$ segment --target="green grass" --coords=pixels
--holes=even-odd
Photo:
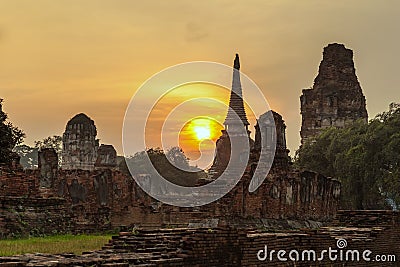
[[[0,240],[0,256],[9,256],[30,253],[49,253],[53,254],[60,253],[73,253],[79,255],[85,251],[98,250],[111,239],[111,235],[55,235],[57,236],[41,237],[35,237],[23,239]]]

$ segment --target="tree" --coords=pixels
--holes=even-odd
[[[62,147],[63,149],[62,142],[62,137],[57,135],[53,135],[43,139],[44,140],[39,141],[35,141],[34,144],[36,149],[40,150],[44,148],[54,148],[58,156],[59,166],[61,166],[62,160]]]
[[[146,174],[153,175],[160,174],[169,181],[175,184],[185,186],[194,186],[198,180],[203,174],[202,170],[188,164],[188,159],[179,147],[174,147],[166,151],[166,154],[161,148],[151,148],[146,151],[137,152],[134,156],[126,158],[126,162],[122,161],[120,165],[120,169],[128,173],[128,169],[125,162],[131,167],[132,175]],[[147,154],[153,164],[151,165],[147,164]]]
[[[15,152],[20,156],[20,162],[21,166],[25,169],[30,169],[37,168],[38,166],[38,148],[31,147],[25,144],[20,144],[22,145],[18,145],[12,150]]]
[[[34,147],[31,147],[25,144],[18,145],[12,150],[15,152],[21,157],[20,163],[24,169],[32,169],[38,167],[38,150],[45,148],[54,148],[58,155],[59,165],[61,165],[62,145],[62,136],[53,135],[43,139],[43,140],[34,142]]]
[[[8,116],[2,109],[2,105],[3,99],[0,99],[0,163],[8,163],[10,160],[10,154],[12,150],[17,144],[21,143],[25,135],[23,131],[14,126],[11,122],[7,121]]]
[[[368,123],[359,121],[345,128],[340,129],[334,128],[328,128],[315,138],[307,141],[297,152],[295,163],[298,167],[312,170],[339,179],[342,184],[342,207],[357,209],[375,209],[387,207],[387,199],[395,203],[400,203],[400,123],[400,104],[391,104],[388,111],[379,114]]]
[[[62,137],[57,135],[53,135],[43,139],[44,140],[39,141],[35,141],[34,144],[35,148],[41,149],[46,148],[54,148],[59,156],[62,152]]]

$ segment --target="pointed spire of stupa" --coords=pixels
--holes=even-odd
[[[229,105],[230,109],[229,108],[228,113],[224,123],[225,126],[243,124],[246,128],[249,124],[244,107],[244,104],[242,94],[242,90],[240,78],[240,65],[239,56],[237,53],[234,62],[233,79]],[[240,121],[237,120],[237,115],[240,119]],[[237,113],[236,117],[234,113]]]

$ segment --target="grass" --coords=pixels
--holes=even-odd
[[[36,237],[21,239],[0,240],[0,256],[9,256],[30,253],[49,253],[53,254],[62,253],[73,253],[79,255],[85,251],[98,250],[111,239],[111,235],[55,235],[57,236],[41,237]]]

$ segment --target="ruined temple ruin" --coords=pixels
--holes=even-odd
[[[62,168],[65,170],[72,170],[76,169],[85,170],[92,170],[102,168],[112,168],[116,167],[117,155],[115,148],[111,145],[102,144],[99,148],[99,139],[96,139],[97,133],[97,129],[93,120],[89,118],[86,114],[80,113],[75,116],[67,123],[65,131],[63,135]]]
[[[302,123],[301,130],[301,143],[304,143],[308,138],[316,136],[321,130],[332,126],[337,127],[343,127],[352,123],[357,120],[361,119],[367,122],[368,116],[366,108],[366,101],[359,82],[355,73],[355,69],[353,59],[353,51],[347,48],[342,44],[333,43],[324,48],[322,60],[319,67],[319,72],[315,80],[312,88],[302,90],[302,94],[300,98],[301,106]]]
[[[256,158],[259,159],[261,153],[270,153],[271,148],[271,144],[266,141],[270,139],[267,135],[276,134],[275,150],[273,163],[274,167],[283,170],[288,170],[290,161],[289,152],[291,152],[287,149],[286,140],[286,126],[284,121],[281,115],[276,112],[271,110],[261,115],[257,121],[257,123],[255,126],[255,140],[253,150],[253,154],[257,155]],[[268,112],[271,112],[273,116],[269,116]],[[274,121],[270,121],[272,118]],[[273,126],[276,129],[272,129]],[[260,143],[264,141],[264,144]]]
[[[229,193],[215,202],[199,207],[179,207],[163,204],[146,194],[129,175],[115,168],[116,152],[111,145],[98,146],[94,122],[84,114],[79,114],[68,122],[64,136],[65,167],[59,169],[57,152],[52,148],[39,150],[39,168],[35,170],[23,170],[18,164],[18,157],[13,158],[13,164],[0,166],[0,238],[19,236],[95,232],[119,228],[121,232],[100,250],[76,255],[69,253],[53,255],[39,253],[0,258],[0,266],[216,266],[282,266],[282,262],[275,257],[267,261],[260,261],[257,257],[258,251],[268,245],[268,249],[295,250],[308,252],[339,248],[338,241],[344,239],[350,251],[367,249],[378,255],[394,256],[400,246],[400,213],[396,211],[337,211],[341,189],[338,181],[314,172],[294,170],[290,163],[289,152],[286,146],[286,126],[281,115],[271,110],[260,116],[255,127],[255,142],[249,138],[248,124],[241,100],[237,97],[241,92],[239,76],[239,61],[237,56],[230,106],[239,115],[240,124],[228,110],[225,128],[216,149],[218,161],[214,162],[214,170],[223,170],[230,144],[229,137],[226,133],[229,128],[239,127],[246,130],[245,136],[251,143],[251,154],[244,176]],[[351,51],[335,43],[325,48],[323,63],[313,89],[303,90],[302,103],[304,140],[322,128],[314,125],[319,121],[327,125],[326,118],[331,118],[332,125],[339,127],[357,118],[351,111],[351,99],[345,97],[354,96],[357,115],[366,120],[365,101],[354,73],[354,69],[342,68],[340,73],[335,66],[352,65]],[[273,152],[275,156],[269,174],[257,190],[251,193],[248,189],[255,168],[261,164],[260,157]],[[298,262],[286,261],[285,266],[383,266],[382,263],[354,260],[333,262],[327,257],[317,261]],[[275,150],[263,143],[271,134],[276,142]],[[343,87],[330,87],[352,77],[353,81],[342,82]],[[398,266],[395,261],[384,266]],[[329,75],[322,69],[330,67]],[[327,100],[327,96],[333,96],[332,103]],[[334,77],[330,80],[318,77]]]
[[[248,129],[249,124],[244,107],[242,88],[240,78],[240,65],[239,56],[237,53],[234,62],[233,75],[231,92],[228,111],[224,123],[225,129],[222,130],[222,134],[216,142],[216,149],[215,158],[212,166],[209,171],[209,179],[217,179],[227,167],[230,160],[235,160],[231,154],[231,140],[241,138],[245,135],[245,137],[248,141],[251,149],[254,142],[250,137],[250,132]],[[241,151],[236,151],[236,154],[240,155]],[[227,134],[229,129],[229,135]]]
[[[199,207],[176,207],[159,202],[144,192],[129,174],[116,169],[116,150],[110,145],[99,145],[95,123],[86,114],[78,114],[67,123],[63,139],[63,166],[59,168],[57,155],[53,149],[42,149],[39,154],[39,168],[35,170],[24,170],[16,168],[10,170],[0,169],[0,194],[3,205],[0,209],[0,236],[9,236],[16,233],[25,235],[35,231],[39,234],[46,234],[54,232],[82,232],[129,227],[134,225],[144,227],[162,227],[168,225],[184,227],[220,227],[228,225],[235,227],[271,227],[267,225],[291,225],[304,226],[305,221],[320,225],[320,222],[332,219],[337,210],[340,194],[340,184],[337,180],[309,171],[297,171],[292,168],[286,145],[285,123],[278,113],[271,111],[261,115],[256,126],[255,141],[251,140],[242,98],[239,57],[235,57],[230,107],[225,122],[225,128],[217,144],[216,159],[213,166],[216,173],[224,170],[230,158],[230,142],[234,137],[249,141],[250,151],[249,161],[245,161],[245,171],[240,180],[230,192],[215,202]],[[267,177],[260,177],[263,181],[255,191],[248,191],[256,168],[264,164],[271,169]],[[262,144],[267,136],[272,136],[276,142],[276,150]],[[270,165],[262,161],[261,156],[266,154],[275,157]],[[19,220],[14,220],[15,215],[12,211],[14,205],[21,207],[17,212]],[[242,160],[239,153],[232,152],[233,161]],[[165,192],[166,197],[177,197]]]
[[[99,147],[98,152],[98,154],[97,159],[95,163],[95,168],[115,168],[117,165],[117,153],[115,149],[112,145],[107,145],[103,144]]]
[[[214,162],[209,172],[209,177],[216,179],[226,168],[231,156],[231,146],[230,139],[241,134],[246,134],[246,139],[248,140],[251,153],[249,161],[249,165],[258,166],[264,164],[264,168],[270,168],[269,162],[259,161],[261,154],[267,155],[267,160],[274,156],[273,166],[281,170],[287,171],[289,167],[289,160],[290,162],[289,151],[286,145],[286,126],[281,115],[274,111],[270,110],[260,116],[255,126],[255,141],[251,140],[250,133],[248,129],[249,124],[244,107],[242,88],[240,78],[240,63],[238,54],[237,53],[234,62],[232,85],[228,111],[224,124],[225,128],[216,143],[216,149]],[[276,146],[271,145],[273,141]]]
[[[118,170],[116,166],[116,150],[110,145],[100,145],[96,137],[97,131],[93,120],[83,114],[78,114],[68,122],[63,138],[63,166],[59,168],[57,155],[53,149],[42,149],[39,153],[39,168],[35,170],[27,170],[15,169],[11,172],[0,170],[0,198],[3,204],[0,208],[3,214],[0,218],[0,231],[2,236],[9,236],[13,234],[46,234],[54,232],[75,232],[98,231],[136,226],[147,227],[179,226],[184,227],[220,227],[228,225],[234,227],[273,227],[285,225],[303,227],[310,224],[320,225],[324,221],[330,220],[336,214],[340,195],[340,184],[337,180],[309,171],[296,171],[291,167],[286,144],[286,127],[281,115],[269,110],[259,118],[256,126],[255,141],[251,140],[242,98],[242,89],[240,84],[239,57],[235,58],[230,106],[225,122],[225,127],[215,149],[217,154],[213,167],[216,173],[223,171],[230,158],[230,142],[236,138],[248,140],[251,151],[244,173],[240,180],[230,192],[215,202],[199,207],[176,207],[159,202],[147,194],[139,187],[131,176]],[[272,168],[256,191],[248,191],[256,168]],[[273,136],[276,143],[276,150],[262,143],[269,136]],[[275,156],[273,163],[265,163],[260,156],[264,154]],[[19,220],[14,220],[15,215],[11,210],[16,204],[21,208],[17,210]],[[238,153],[232,152],[233,160],[240,160],[240,146]],[[164,192],[167,197],[175,197],[168,192]]]
[[[40,171],[39,176],[40,174],[40,187],[45,188],[51,188],[53,187],[57,177],[58,173],[58,156],[54,148],[42,148],[42,149],[38,151],[38,168]]]
[[[296,230],[275,229],[267,232],[262,229],[247,228],[241,229],[227,227],[209,228],[181,228],[135,229],[135,231],[123,231],[114,237],[99,250],[76,255],[68,253],[54,255],[38,253],[1,258],[1,266],[104,266],[110,267],[149,266],[177,267],[188,266],[204,267],[215,266],[272,266],[276,267],[287,266],[305,266],[310,267],[331,266],[337,267],[346,266],[365,267],[398,266],[398,249],[400,245],[400,213],[391,211],[340,211],[336,220],[327,227],[308,227]],[[259,250],[263,250],[266,245],[271,256],[261,260],[256,256]],[[346,247],[338,251],[337,240],[346,241]],[[367,250],[372,253],[367,256],[370,260],[364,260],[362,253]],[[374,261],[374,255],[383,255],[385,260]],[[300,260],[304,252],[305,260],[293,261],[297,256],[294,252],[298,252]],[[279,260],[276,253],[278,249],[284,252]],[[331,258],[327,249],[332,249]],[[322,258],[321,250],[325,253]]]
[[[94,121],[84,114],[80,113],[75,116],[67,123],[65,131],[63,135],[62,167],[64,170],[72,169],[93,170],[96,161],[99,144],[99,140],[96,139],[97,131]]]

